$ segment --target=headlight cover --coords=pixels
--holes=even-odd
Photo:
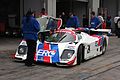
[[[18,54],[19,54],[23,55],[27,53],[28,47],[23,45],[20,45],[18,48]]]
[[[62,54],[61,57],[61,59],[69,59],[73,56],[74,52],[74,50],[65,49]]]

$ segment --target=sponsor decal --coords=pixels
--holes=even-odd
[[[38,61],[50,63],[54,63],[59,62],[59,53],[58,44],[52,44],[44,42],[44,43],[38,45],[37,50],[37,51],[36,55],[37,53],[36,57],[36,61]]]
[[[38,55],[43,56],[49,56],[53,57],[55,55],[56,51],[54,50],[52,50],[48,51],[50,50],[45,50],[39,49],[37,52]]]

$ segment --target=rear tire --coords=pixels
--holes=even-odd
[[[106,38],[103,42],[102,49],[102,54],[105,54],[106,50],[107,43],[106,42]]]
[[[77,58],[77,65],[81,65],[80,64],[83,60],[83,45],[81,45],[78,47]]]

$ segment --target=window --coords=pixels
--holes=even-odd
[[[49,42],[74,42],[75,41],[74,36],[68,33],[62,32],[58,32],[54,33],[45,37],[45,40]]]

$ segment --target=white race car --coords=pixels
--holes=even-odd
[[[81,28],[77,29],[65,29],[57,30],[55,33],[51,34],[46,34],[49,32],[45,32],[46,36],[45,34],[44,42],[41,42],[41,39],[39,39],[38,38],[36,50],[34,58],[35,61],[40,62],[50,63],[54,63],[59,66],[70,66],[78,64],[79,65],[82,61],[90,59],[99,55],[104,54],[108,45],[108,36],[104,35],[106,34],[101,33],[102,30],[92,30]],[[22,40],[22,41],[19,46],[14,57],[18,59],[25,60],[27,56],[27,45],[25,40]],[[103,32],[107,32],[109,31],[105,31]],[[41,38],[41,35],[39,35],[40,37]],[[41,32],[38,33],[41,34]],[[100,31],[100,35],[99,33]],[[97,36],[96,34],[97,32]]]

